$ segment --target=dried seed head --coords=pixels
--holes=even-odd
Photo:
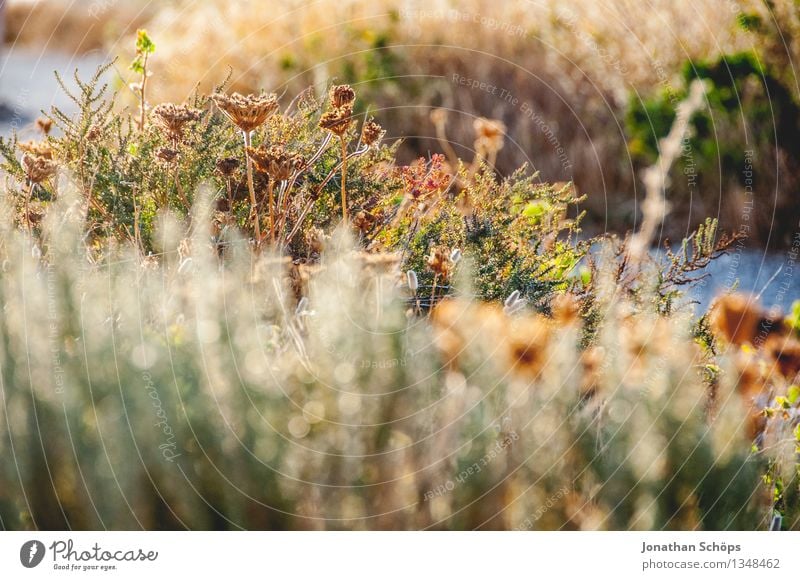
[[[261,126],[269,117],[277,111],[278,107],[277,95],[273,94],[253,95],[243,95],[236,93],[229,95],[221,93],[215,93],[211,98],[225,115],[240,129],[244,132],[249,133]]]
[[[49,134],[51,130],[53,122],[52,119],[44,117],[39,117],[36,121],[37,128],[45,135]]]
[[[239,166],[240,162],[238,158],[227,157],[229,158],[221,158],[217,160],[216,165],[216,169],[218,173],[227,178],[231,176]]]
[[[155,154],[158,159],[166,163],[172,163],[176,160],[178,155],[178,151],[167,147],[162,147],[157,149]]]
[[[369,147],[377,146],[385,134],[385,130],[376,122],[372,119],[371,119],[365,123],[362,129],[362,142]]]
[[[486,152],[495,153],[503,147],[506,130],[506,126],[502,121],[483,118],[479,118],[474,121],[474,128],[476,136],[476,149]]]
[[[96,124],[91,124],[88,129],[85,137],[87,141],[94,141],[100,138],[102,134],[102,127]]]
[[[371,229],[375,222],[375,218],[368,211],[361,210],[354,216],[352,224],[355,228],[359,230],[362,234],[366,234]]]
[[[430,255],[426,257],[426,262],[429,268],[436,274],[446,279],[450,271],[452,264],[449,258],[449,255],[444,248],[436,247],[431,251]]]
[[[27,153],[22,156],[21,163],[28,179],[33,183],[39,184],[54,176],[57,171],[58,165],[53,160]]]
[[[352,121],[352,115],[353,111],[351,106],[343,106],[345,107],[336,108],[326,112],[322,116],[319,122],[319,126],[323,129],[327,130],[341,138],[347,131]]]
[[[272,179],[280,181],[290,179],[294,173],[302,168],[304,164],[304,160],[300,154],[287,152],[282,145],[274,145],[267,147],[262,146],[257,148],[247,147],[247,154],[254,163],[258,170],[269,175]]]
[[[22,142],[18,144],[19,149],[24,152],[37,157],[41,157],[47,159],[53,159],[53,150],[49,143],[43,142],[28,141],[26,142]]]
[[[350,85],[335,85],[330,88],[329,98],[330,98],[331,107],[335,109],[346,107],[352,107],[356,97],[355,92]]]
[[[164,103],[156,106],[153,110],[153,115],[155,115],[157,125],[165,129],[170,139],[177,140],[181,140],[183,136],[183,129],[187,123],[199,120],[201,113],[199,110],[183,105],[177,105],[170,103]]]

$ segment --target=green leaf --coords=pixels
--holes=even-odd
[[[149,36],[145,29],[138,29],[137,34],[136,49],[138,54],[151,54],[155,52],[155,45]]]

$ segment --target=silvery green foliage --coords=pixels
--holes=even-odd
[[[427,316],[411,315],[404,274],[365,267],[345,234],[335,236],[303,299],[297,300],[284,262],[268,255],[255,257],[244,240],[232,238],[213,246],[208,223],[208,193],[201,192],[190,226],[162,214],[158,229],[159,253],[145,258],[126,247],[97,248],[86,242],[82,201],[64,189],[41,240],[33,242],[2,219],[0,227],[3,266],[0,278],[0,376],[2,384],[0,427],[0,519],[4,528],[140,529],[184,528],[335,529],[466,529],[475,528],[558,529],[765,528],[770,520],[759,460],[743,432],[744,411],[728,380],[720,382],[714,421],[706,413],[706,387],[693,367],[698,361],[683,320],[631,314],[611,297],[606,299],[596,345],[604,355],[595,373],[596,395],[584,391],[588,375],[576,328],[553,328],[545,366],[539,377],[523,379],[509,368],[502,341],[473,315],[458,317],[451,326],[462,338],[456,363],[441,355],[442,333]],[[505,325],[526,324],[526,313],[498,314]],[[630,342],[641,345],[638,357],[631,357]]]

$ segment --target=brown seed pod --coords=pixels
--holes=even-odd
[[[249,133],[261,126],[269,117],[277,111],[278,107],[277,95],[273,94],[251,95],[243,95],[236,93],[229,95],[217,93],[211,97],[222,112],[238,127],[244,132]]]

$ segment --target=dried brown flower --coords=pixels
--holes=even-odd
[[[18,144],[19,149],[25,153],[27,153],[37,157],[41,157],[47,159],[53,159],[53,150],[49,143],[45,142],[26,141]]]
[[[362,142],[369,147],[378,145],[381,140],[384,136],[386,132],[380,125],[372,119],[371,119],[365,123],[362,129]]]
[[[508,347],[507,354],[511,368],[515,373],[524,378],[534,380],[540,375],[547,359],[547,349],[549,342],[550,326],[538,316],[520,320],[511,326],[507,337]]]
[[[53,176],[57,172],[58,166],[53,160],[27,153],[22,156],[21,163],[29,180],[33,183],[40,184]]]
[[[355,92],[350,85],[344,84],[346,85],[335,85],[330,88],[329,94],[331,106],[333,109],[337,109],[345,107],[352,107],[356,97]]]
[[[231,176],[239,166],[240,162],[238,158],[227,157],[229,158],[221,158],[217,160],[216,165],[216,171],[226,178]]]
[[[725,338],[728,342],[739,345],[755,342],[764,315],[753,298],[740,294],[734,294],[720,297],[712,306],[709,320],[713,331],[717,334]]]
[[[318,125],[322,128],[329,131],[337,136],[342,137],[347,131],[353,119],[352,116],[353,111],[351,106],[343,106],[345,107],[335,108],[323,114]]]
[[[791,336],[782,336],[772,335],[765,341],[764,350],[771,361],[773,361],[782,375],[789,380],[793,381],[800,370],[800,341]]]
[[[85,137],[87,141],[94,141],[100,138],[102,134],[102,130],[101,126],[92,123],[88,129]]]
[[[171,163],[175,161],[178,155],[178,151],[167,147],[162,147],[157,150],[155,154],[158,159],[167,163]]]
[[[187,123],[199,120],[201,111],[190,107],[186,105],[177,105],[170,103],[164,103],[156,106],[153,111],[157,124],[167,131],[169,137],[174,140],[181,140],[183,136],[183,132],[184,128]]]
[[[428,266],[434,273],[443,278],[445,278],[449,275],[452,265],[450,258],[450,253],[443,248],[437,247],[431,251],[430,255],[426,257],[426,262]]]
[[[272,179],[280,181],[289,179],[297,171],[303,167],[304,161],[300,154],[287,152],[285,148],[281,145],[274,145],[267,147],[261,146],[257,148],[247,147],[247,154],[256,166],[257,169],[269,175]]]
[[[236,93],[229,95],[217,93],[211,97],[223,113],[238,127],[245,133],[249,133],[259,127],[273,114],[277,111],[278,107],[277,95],[273,94],[251,95],[243,95]]]
[[[368,233],[370,229],[371,229],[375,222],[375,218],[368,211],[360,210],[355,216],[352,223],[354,227],[358,230],[363,234]]]
[[[39,117],[36,121],[37,128],[45,135],[49,134],[51,130],[53,122],[52,119],[44,117]]]
[[[474,128],[476,135],[476,150],[495,153],[503,147],[506,130],[506,126],[502,121],[486,119],[481,117],[474,121]]]

